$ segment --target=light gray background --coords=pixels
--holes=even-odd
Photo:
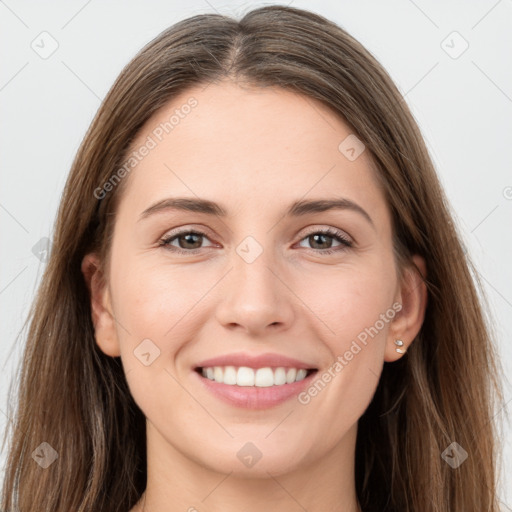
[[[15,341],[38,285],[45,264],[31,250],[43,237],[51,238],[57,204],[74,155],[102,99],[125,64],[151,39],[174,22],[193,15],[208,12],[240,16],[255,6],[273,3],[211,0],[172,1],[168,0],[132,1],[0,1],[0,173],[0,221],[2,240],[0,247],[0,429],[2,433],[8,421],[6,414],[7,389],[18,362],[23,339]],[[502,362],[507,375],[512,371],[512,290],[511,250],[512,246],[512,181],[510,155],[512,136],[512,0],[429,2],[424,0],[352,1],[290,1],[290,5],[315,11],[335,21],[362,42],[384,65],[405,96],[421,128],[465,238],[483,280],[495,320]],[[506,443],[500,495],[503,504],[512,504],[512,455],[511,426],[506,422],[502,436]],[[496,412],[496,420],[502,420],[512,407],[512,386],[505,384],[505,407]],[[51,56],[40,54],[51,49],[52,43],[59,46]],[[3,466],[5,450],[0,457]]]

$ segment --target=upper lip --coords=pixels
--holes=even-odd
[[[256,355],[247,353],[231,353],[204,360],[197,364],[195,368],[201,368],[219,366],[228,366],[257,368],[270,367],[284,367],[302,369],[317,369],[314,365],[303,361],[280,354],[272,353],[265,353]]]

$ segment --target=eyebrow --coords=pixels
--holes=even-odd
[[[176,197],[161,200],[144,210],[140,216],[139,221],[157,213],[170,210],[186,211],[218,216],[223,217],[227,217],[227,210],[217,203],[209,200],[198,198]],[[361,215],[374,227],[375,226],[371,217],[363,208],[353,201],[346,198],[334,198],[330,199],[308,200],[299,200],[294,202],[285,213],[285,216],[294,217],[298,217],[313,213],[317,213],[332,210],[348,210],[353,211]]]

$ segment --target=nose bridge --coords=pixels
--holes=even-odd
[[[240,243],[236,250],[236,256],[233,255],[234,276],[236,281],[235,286],[245,291],[247,301],[253,294],[255,299],[266,299],[266,303],[270,303],[275,296],[275,274],[269,270],[276,267],[275,263],[272,248],[268,247],[264,248],[257,242],[250,240]]]
[[[237,246],[233,255],[233,273],[232,277],[234,290],[232,290],[240,303],[241,304],[245,303],[247,309],[252,303],[254,308],[261,309],[264,305],[269,309],[275,306],[275,304],[279,290],[276,290],[276,279],[274,273],[269,270],[276,266],[275,263],[274,252],[267,237],[265,242],[265,246],[252,236],[248,236]]]
[[[232,255],[231,271],[225,285],[222,298],[218,310],[218,319],[224,325],[237,324],[251,331],[258,331],[274,324],[286,324],[291,320],[292,310],[289,293],[286,286],[275,276],[278,274],[274,251],[270,241],[271,237],[266,237],[264,243],[260,243],[254,236],[247,236],[235,248]]]

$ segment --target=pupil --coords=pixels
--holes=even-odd
[[[322,234],[315,234],[317,235],[312,235],[313,240],[314,238],[314,243],[317,243],[317,239],[320,238],[330,238],[326,235]],[[331,247],[329,243],[327,248]],[[325,248],[324,246],[323,248]]]
[[[196,238],[196,246],[198,242],[197,239],[201,237],[201,235],[197,234],[190,233],[185,235],[179,238],[185,239],[185,243],[188,244],[194,244],[194,242],[193,238]],[[184,248],[191,248],[188,246]],[[194,248],[198,248],[196,247],[191,247]],[[179,245],[182,246],[182,244]]]

